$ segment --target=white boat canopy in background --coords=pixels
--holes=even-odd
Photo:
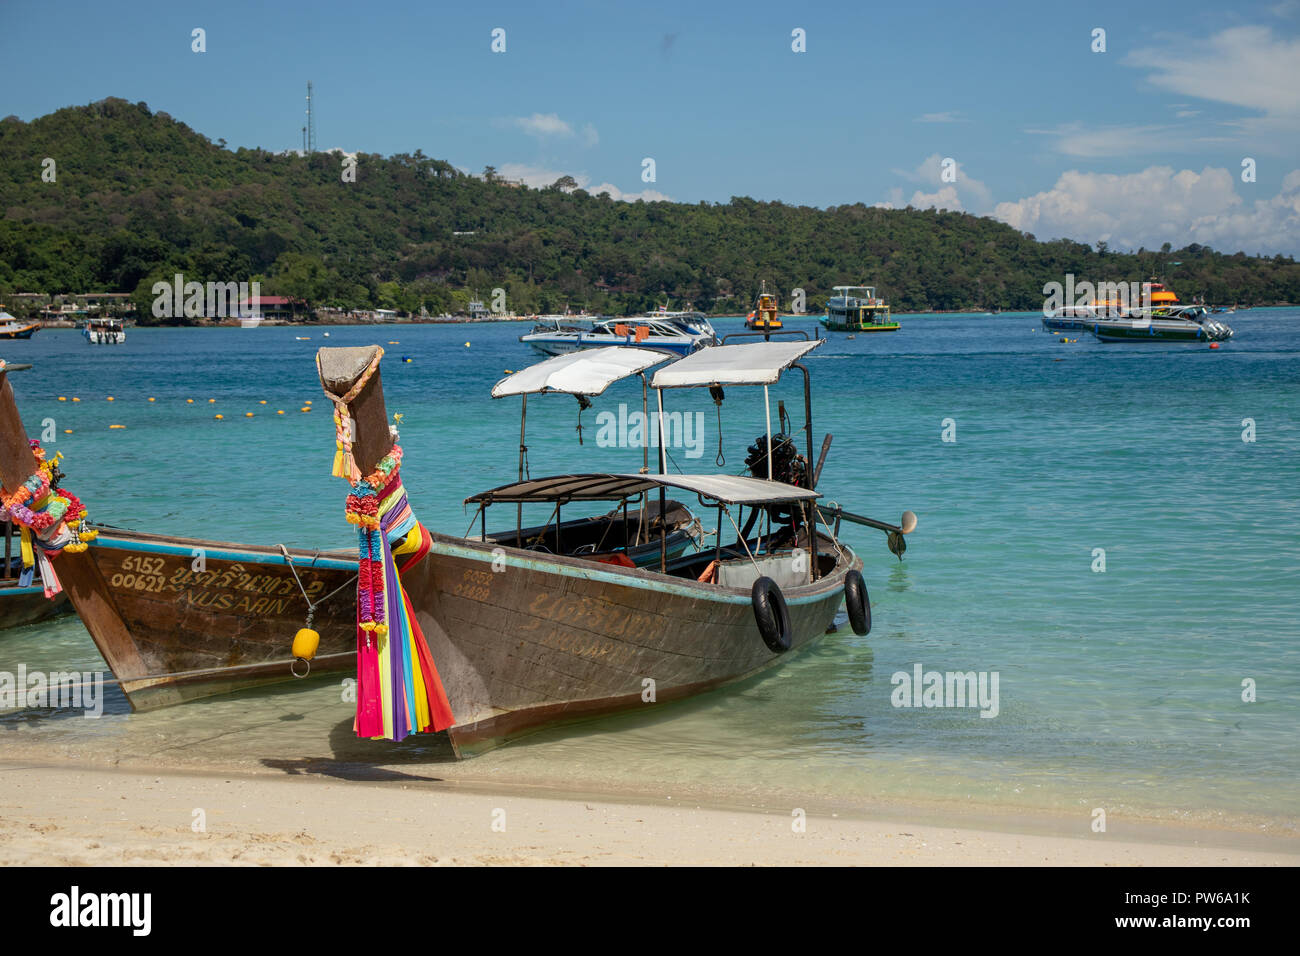
[[[782,372],[804,355],[822,344],[825,340],[818,339],[809,341],[762,342],[720,346],[702,349],[656,372],[651,383],[655,389],[719,385],[770,385],[778,380]]]
[[[551,392],[591,396],[599,396],[613,383],[673,358],[671,354],[655,350],[622,346],[608,346],[559,355],[514,373],[496,383],[491,392],[493,398]]]
[[[673,475],[590,473],[554,476],[519,481],[465,498],[465,504],[522,503],[619,500],[663,487],[682,489],[725,504],[754,505],[818,499],[821,493],[805,488],[746,476],[677,474]]]

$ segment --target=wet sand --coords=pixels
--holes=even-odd
[[[0,763],[0,865],[554,865],[1044,865],[1239,866],[1300,864],[1300,849],[1294,841],[1274,839],[1244,847],[1242,836],[1167,826],[1077,837],[831,814],[809,808],[800,833],[793,810],[727,808],[661,796],[639,800],[531,791],[525,788],[468,786],[404,771],[388,773],[389,779],[345,780],[308,773],[277,775],[130,770]]]

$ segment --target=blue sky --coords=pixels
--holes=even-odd
[[[1089,4],[1011,3],[611,3],[265,2],[53,3],[0,1],[1,114],[30,119],[64,106],[115,95],[165,111],[216,141],[279,150],[301,146],[305,82],[315,83],[318,147],[390,154],[418,149],[475,173],[487,165],[536,184],[567,174],[618,197],[724,201],[735,195],[823,206],[856,202],[955,208],[998,217],[1042,238],[1064,235],[1123,248],[1198,241],[1229,251],[1300,254],[1300,0],[1229,5],[1199,1]],[[205,29],[207,52],[191,52],[191,30]],[[945,157],[956,162],[956,183],[939,178]],[[506,52],[491,52],[494,28],[505,29]],[[794,29],[806,31],[806,53],[792,51]],[[645,157],[655,159],[655,182],[641,181]],[[1255,182],[1242,182],[1242,160],[1254,159]],[[1096,28],[1105,30],[1105,53],[1091,50]]]

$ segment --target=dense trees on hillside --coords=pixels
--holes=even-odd
[[[1040,242],[994,220],[934,210],[886,210],[855,204],[821,210],[735,197],[727,204],[627,203],[588,194],[569,180],[538,190],[464,175],[445,162],[416,154],[358,156],[355,182],[344,182],[340,154],[284,155],[257,149],[229,150],[148,106],[109,98],[86,107],[66,108],[26,124],[13,117],[0,121],[0,294],[15,292],[133,291],[147,316],[151,283],[179,272],[199,282],[261,279],[263,292],[299,296],[318,306],[375,307],[436,313],[463,310],[473,292],[484,298],[501,286],[512,311],[544,312],[583,307],[608,314],[642,310],[664,302],[716,311],[748,311],[763,279],[781,293],[783,307],[795,286],[807,290],[810,307],[822,304],[834,284],[874,283],[898,310],[1040,308],[1045,284],[1069,273],[1096,281],[1132,281],[1163,274],[1182,297],[1257,304],[1300,301],[1300,266],[1290,259],[1224,255],[1200,246],[1121,254],[1067,240]]]

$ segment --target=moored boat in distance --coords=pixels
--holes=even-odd
[[[875,287],[865,286],[838,286],[833,289],[839,294],[828,299],[825,314],[820,323],[829,331],[864,332],[880,332],[895,331],[900,328],[899,323],[891,319],[890,308],[883,298],[877,297]],[[864,295],[851,295],[861,291]]]
[[[1142,285],[1140,302],[1125,310],[1120,303],[1108,303],[1109,308],[1085,327],[1102,342],[1155,342],[1160,341],[1213,342],[1225,341],[1233,337],[1234,330],[1223,321],[1213,318],[1207,306],[1194,303],[1182,304],[1171,290],[1154,279]]]
[[[1224,323],[1208,316],[1202,307],[1189,307],[1176,313],[1157,317],[1139,312],[1128,317],[1096,320],[1086,327],[1102,342],[1156,342],[1160,341],[1215,342],[1225,341],[1233,337],[1233,329]]]
[[[40,330],[41,326],[37,323],[22,323],[6,311],[0,308],[0,339],[30,339],[35,332]]]
[[[82,329],[82,334],[90,344],[123,344],[126,339],[126,333],[122,322],[114,319],[91,319]]]
[[[590,328],[585,328],[571,317],[552,317],[519,339],[545,355],[561,355],[581,349],[609,346],[636,346],[685,355],[703,347],[716,344],[716,333],[703,313],[692,311],[671,312],[663,309],[634,317],[596,321]]]
[[[764,281],[754,310],[750,312],[746,319],[745,328],[756,331],[775,331],[783,328],[783,324],[779,315],[776,295],[766,293]]]

